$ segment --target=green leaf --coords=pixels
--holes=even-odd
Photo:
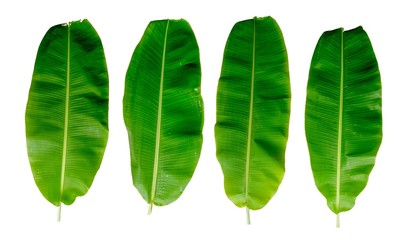
[[[307,98],[305,116],[305,127],[313,174],[317,188],[326,197],[329,208],[339,216],[339,212],[348,211],[354,206],[356,198],[366,186],[369,174],[373,167],[382,138],[381,93],[380,75],[377,62],[369,38],[361,26],[349,31],[345,31],[341,28],[323,33],[317,45],[312,59],[307,90]],[[337,218],[337,226],[339,226],[339,218]]]
[[[182,20],[163,20],[150,22],[134,52],[126,76],[124,100],[124,118],[129,137],[131,157],[131,166],[133,183],[149,206],[149,214],[154,204],[160,206],[169,204],[174,201],[181,195],[192,176],[196,167],[200,154],[202,145],[203,105],[200,89],[201,72],[198,46],[193,32],[188,22]]]
[[[26,134],[28,154],[33,175],[38,188],[46,199],[54,205],[59,206],[63,203],[68,205],[73,203],[77,196],[83,196],[89,189],[102,160],[108,137],[108,76],[103,49],[100,39],[92,25],[86,20],[53,26],[46,34],[39,47],[35,64],[26,111]]]
[[[215,131],[217,157],[224,173],[225,191],[230,200],[239,207],[247,207],[248,224],[250,222],[248,209],[258,210],[264,207],[276,192],[282,180],[285,169],[285,152],[288,135],[288,127],[290,111],[290,85],[287,53],[282,33],[276,21],[270,17],[256,18],[236,23],[229,36],[225,49],[222,70],[217,93],[217,120]]]

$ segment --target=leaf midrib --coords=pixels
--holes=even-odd
[[[253,99],[254,91],[255,69],[255,50],[256,28],[255,23],[256,19],[253,19],[253,34],[252,55],[252,63],[251,84],[250,101],[249,108],[248,129],[247,143],[246,156],[246,160],[245,181],[245,193],[246,205],[248,208],[248,203],[249,181],[249,175],[250,161],[251,143],[252,131],[253,109]]]
[[[169,25],[169,20],[167,20],[164,39],[163,48],[162,60],[161,71],[160,82],[158,106],[157,121],[156,140],[155,153],[153,170],[153,174],[151,192],[150,202],[149,213],[150,214],[152,210],[152,206],[154,202],[156,192],[157,180],[158,171],[159,159],[160,144],[161,136],[161,128],[162,114],[163,92],[164,73],[165,69],[166,47],[167,41],[167,37]]]
[[[68,30],[67,39],[67,60],[66,79],[66,83],[65,104],[64,125],[63,144],[62,160],[61,167],[60,191],[60,199],[59,201],[61,206],[62,197],[64,188],[65,176],[66,161],[67,153],[68,131],[69,121],[69,106],[70,84],[70,31],[71,23],[68,23],[67,26]]]
[[[338,127],[337,152],[337,160],[336,181],[336,209],[338,215],[339,213],[340,207],[340,203],[341,181],[341,169],[342,137],[343,114],[343,99],[344,77],[344,48],[343,29],[341,29],[341,55],[340,76],[340,90],[339,111]]]

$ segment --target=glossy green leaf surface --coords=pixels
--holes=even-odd
[[[149,214],[154,203],[159,206],[166,205],[174,201],[181,195],[191,178],[197,165],[202,146],[203,104],[200,92],[201,72],[198,45],[194,34],[188,22],[182,20],[162,20],[150,22],[134,52],[126,75],[125,92],[123,101],[124,117],[129,137],[131,157],[131,166],[133,183],[144,199],[150,204]]]
[[[36,184],[43,195],[48,201],[57,206],[63,203],[68,205],[73,203],[76,197],[86,194],[91,185],[102,160],[108,137],[108,74],[102,45],[99,37],[89,21],[83,20],[54,26],[46,33],[38,49],[26,110],[26,134],[28,154],[32,171]]]
[[[339,29],[323,33],[317,45],[312,59],[308,82],[305,118],[305,127],[313,174],[317,188],[326,197],[329,208],[336,214],[349,210],[354,206],[356,198],[365,187],[367,183],[369,174],[373,167],[382,137],[381,92],[381,86],[380,75],[376,58],[368,36],[361,26],[352,30],[346,31]]]
[[[225,191],[230,200],[239,207],[256,210],[264,207],[276,192],[283,178],[285,169],[285,153],[288,136],[288,129],[291,97],[289,75],[288,58],[282,33],[276,21],[270,17],[256,18],[236,23],[229,36],[225,48],[222,69],[217,92],[217,121],[215,127],[215,133],[217,157],[224,174]]]

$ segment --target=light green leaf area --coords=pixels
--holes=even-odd
[[[201,72],[198,45],[194,34],[188,22],[182,20],[162,20],[150,22],[134,52],[126,76],[124,102],[124,118],[130,140],[131,166],[133,183],[143,197],[150,205],[149,212],[154,204],[159,206],[166,205],[174,201],[181,195],[191,178],[193,174],[200,156],[202,144],[203,112],[203,103],[200,91]]]
[[[339,29],[323,33],[317,45],[312,59],[308,83],[305,116],[305,127],[313,174],[317,188],[326,197],[329,208],[336,214],[349,210],[354,206],[356,198],[365,187],[367,183],[369,174],[373,167],[382,138],[381,87],[380,75],[376,58],[368,36],[361,26],[352,30],[346,31]]]
[[[289,75],[288,58],[282,33],[276,21],[270,17],[251,19],[236,23],[229,36],[225,48],[222,69],[217,92],[217,121],[215,127],[215,134],[217,157],[222,169],[224,176],[225,191],[230,200],[239,207],[256,210],[264,207],[276,192],[283,178],[285,169],[285,152],[288,135],[288,129],[291,97]]]
[[[63,203],[68,205],[73,203],[77,196],[85,195],[91,185],[102,160],[108,137],[108,74],[102,45],[100,39],[92,25],[87,20],[83,20],[54,26],[48,30],[39,47],[36,59],[26,110],[26,134],[28,155],[33,175],[38,188],[46,199],[54,205],[59,206]]]

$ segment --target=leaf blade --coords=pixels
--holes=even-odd
[[[215,126],[215,134],[218,160],[224,173],[225,190],[228,198],[238,206],[255,210],[263,207],[274,195],[283,177],[284,169],[284,155],[288,133],[288,126],[290,106],[290,89],[287,56],[282,34],[274,19],[268,18],[256,18],[236,23],[229,35],[225,49],[222,71],[218,86],[217,101],[217,122]],[[270,120],[266,115],[271,114]],[[271,136],[275,138],[275,143]]]
[[[367,34],[361,27],[348,31],[338,29],[326,32],[322,35],[316,47],[311,64],[307,95],[305,122],[306,133],[310,156],[315,182],[320,192],[326,197],[329,208],[336,214],[349,210],[354,206],[356,198],[365,187],[367,183],[369,174],[372,170],[382,137],[381,92],[380,76],[377,61]],[[335,139],[336,143],[331,140]]]
[[[102,160],[108,136],[108,77],[104,54],[100,39],[89,21],[85,20],[53,26],[45,35],[40,45],[36,59],[25,115],[28,156],[35,181],[40,191],[48,201],[57,206],[63,203],[68,205],[73,203],[76,197],[84,195],[90,187]]]
[[[192,176],[199,158],[202,144],[203,106],[200,91],[200,64],[198,46],[190,25],[183,20],[162,20],[150,22],[141,40],[134,51],[126,77],[124,101],[124,118],[130,140],[132,173],[133,183],[143,197],[150,205],[150,211],[152,204],[161,206],[166,205],[176,200],[182,193]],[[157,155],[158,161],[154,160]]]

